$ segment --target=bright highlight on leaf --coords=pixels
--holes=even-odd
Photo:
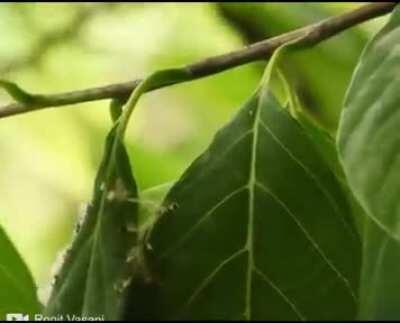
[[[399,197],[400,185],[400,162],[399,157],[400,145],[399,136],[400,116],[399,112],[400,102],[400,80],[399,76],[400,64],[399,55],[400,33],[400,8],[397,7],[386,25],[367,46],[359,62],[348,91],[339,131],[338,146],[341,159],[350,187],[368,216],[364,222],[364,235],[363,270],[361,284],[360,318],[383,320],[400,318],[399,300],[400,296],[400,201]]]

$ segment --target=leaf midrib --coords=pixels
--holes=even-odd
[[[253,249],[254,241],[254,223],[255,191],[256,187],[261,189],[275,200],[295,222],[298,228],[301,230],[305,237],[321,257],[326,265],[334,272],[339,280],[345,284],[346,288],[354,301],[356,301],[356,296],[347,278],[340,272],[329,258],[325,254],[314,239],[297,218],[281,200],[261,183],[257,179],[256,173],[257,149],[259,144],[260,126],[266,131],[289,156],[293,161],[299,165],[306,175],[310,177],[330,203],[338,216],[339,214],[336,203],[330,199],[333,197],[320,186],[322,185],[304,164],[291,154],[289,154],[288,150],[272,131],[261,119],[261,105],[262,99],[260,95],[257,101],[255,115],[253,121],[252,128],[242,133],[238,139],[232,144],[228,146],[226,150],[230,150],[250,134],[252,135],[252,147],[249,171],[249,180],[246,184],[232,191],[224,197],[205,213],[184,235],[181,239],[162,254],[160,259],[168,256],[187,240],[203,222],[211,216],[213,212],[245,189],[249,190],[248,218],[247,235],[245,246],[232,254],[216,266],[194,290],[188,301],[183,307],[189,306],[193,301],[212,280],[219,271],[238,256],[244,252],[248,252],[247,263],[245,303],[244,316],[247,321],[252,319],[251,307],[252,301],[252,288],[253,274],[258,271],[263,274],[263,280],[268,277],[267,281],[272,288],[278,293],[300,319],[304,320],[305,316],[300,312],[293,301],[264,273],[255,265]],[[340,216],[342,223],[346,221]]]
[[[246,277],[246,295],[244,316],[246,320],[251,320],[251,308],[252,284],[254,265],[254,255],[253,251],[254,237],[254,212],[256,173],[257,148],[258,144],[258,137],[260,114],[260,102],[262,99],[262,92],[259,97],[257,101],[256,110],[254,119],[253,124],[252,149],[251,154],[249,176],[248,186],[249,192],[248,217],[247,240],[245,248],[247,249],[248,253],[248,261]]]

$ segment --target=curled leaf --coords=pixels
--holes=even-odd
[[[0,87],[1,87],[6,90],[9,95],[15,100],[22,103],[29,104],[33,104],[37,100],[37,96],[29,93],[28,92],[24,90],[15,83],[8,81],[4,80],[0,80]]]

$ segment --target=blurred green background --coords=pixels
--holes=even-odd
[[[359,3],[226,3],[222,4],[202,3],[155,3],[151,4],[129,3],[68,4],[20,3],[0,5],[0,77],[13,81],[33,93],[54,93],[124,81],[142,77],[154,70],[184,64],[239,48],[243,45],[305,25],[359,6]],[[70,240],[75,220],[85,202],[89,200],[95,173],[101,157],[104,138],[110,126],[107,100],[45,110],[0,120],[0,221],[26,260],[44,296],[51,276],[51,268],[58,254]],[[197,81],[156,91],[142,99],[131,121],[127,136],[129,152],[140,189],[145,189],[177,178],[197,155],[207,146],[216,130],[228,120],[252,92],[259,81],[263,66],[262,62],[248,65]],[[285,67],[308,110],[331,132],[335,132],[344,94],[357,60],[367,40],[387,18],[383,17],[351,29],[314,48],[295,55]],[[10,99],[4,92],[0,92],[0,104],[8,103]]]

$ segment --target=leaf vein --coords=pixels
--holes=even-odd
[[[296,305],[290,299],[268,276],[257,267],[255,266],[253,269],[255,273],[256,273],[267,283],[279,294],[282,298],[291,308],[294,313],[298,316],[300,320],[305,321],[306,319],[303,314],[299,311]]]
[[[182,244],[190,238],[201,224],[205,221],[220,207],[226,203],[233,197],[241,192],[247,188],[247,186],[243,186],[233,191],[221,199],[212,207],[190,228],[188,230],[177,242],[163,253],[159,258],[161,259],[166,257],[172,253],[170,252],[175,252]]]
[[[355,293],[352,288],[350,284],[348,279],[344,276],[334,264],[326,255],[318,244],[315,240],[302,224],[300,220],[292,213],[288,206],[267,188],[261,183],[257,182],[256,185],[266,194],[272,197],[286,212],[295,222],[300,229],[322,258],[328,265],[336,274],[341,281],[345,284],[347,289],[352,297],[355,302],[356,300]]]
[[[285,145],[273,132],[261,119],[260,123],[263,129],[270,134],[273,139],[287,154],[290,158],[302,168],[306,175],[312,179],[315,183],[318,188],[321,192],[327,199],[332,206],[334,211],[340,220],[344,225],[347,231],[354,237],[355,237],[354,233],[351,229],[348,222],[344,218],[341,214],[339,207],[329,191],[326,190],[319,180],[317,176],[294,155]]]
[[[190,305],[200,294],[209,284],[218,272],[224,267],[243,253],[247,251],[245,248],[241,248],[230,256],[224,260],[212,270],[200,284],[195,288],[193,293],[189,298],[185,306],[190,306]]]

